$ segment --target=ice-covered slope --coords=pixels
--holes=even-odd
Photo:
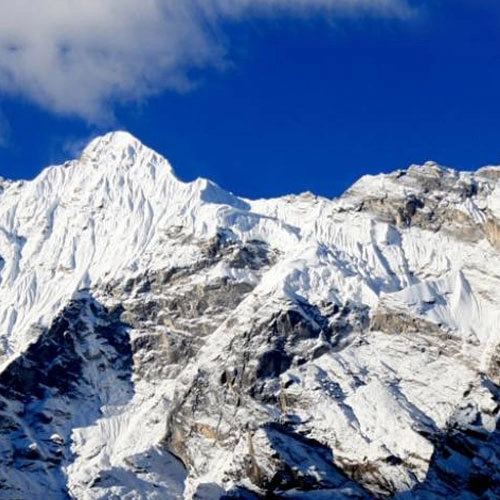
[[[51,498],[200,498],[369,498],[392,495],[402,498],[497,498],[500,494],[500,438],[498,430],[500,366],[500,167],[486,167],[474,173],[458,172],[430,163],[390,174],[364,177],[339,199],[329,200],[309,194],[257,201],[238,198],[203,178],[187,184],[178,180],[167,161],[128,134],[119,131],[94,140],[77,160],[48,169],[32,182],[0,181],[0,323],[2,370],[0,374],[0,498],[34,499],[48,493]]]

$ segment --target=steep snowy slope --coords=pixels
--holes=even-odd
[[[156,499],[283,498],[498,498],[500,494],[500,167],[486,167],[474,173],[458,172],[430,163],[390,174],[364,177],[338,200],[328,200],[309,193],[269,200],[241,200],[203,178],[187,184],[177,179],[167,161],[124,132],[117,132],[94,140],[77,160],[48,169],[32,182],[0,181],[0,324],[2,368],[0,374],[0,498]]]

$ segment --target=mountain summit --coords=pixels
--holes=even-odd
[[[177,180],[169,162],[128,134],[118,131],[93,140],[78,159],[45,170],[33,181],[0,182],[0,499],[174,499],[271,498],[294,499],[444,498],[491,499],[500,497],[500,167],[485,167],[475,172],[458,172],[431,162],[389,174],[363,177],[339,199],[330,200],[307,193],[266,200],[241,199],[204,178],[187,183]]]

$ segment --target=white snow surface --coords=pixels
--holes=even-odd
[[[208,241],[220,233],[237,242],[263,241],[277,254],[277,261],[260,275],[249,269],[231,269],[220,265],[195,278],[202,284],[224,277],[257,286],[230,316],[238,319],[233,333],[224,323],[209,336],[192,365],[183,371],[179,380],[137,381],[132,399],[125,404],[109,402],[93,426],[74,428],[71,445],[77,459],[66,470],[70,492],[77,498],[113,498],[122,490],[110,488],[103,497],[86,488],[87,478],[112,467],[127,467],[128,457],[157,450],[165,430],[164,416],[176,388],[199,367],[211,368],[238,330],[254,320],[256,303],[268,314],[283,309],[285,303],[303,301],[313,304],[364,304],[372,317],[385,313],[412,318],[443,332],[442,343],[453,342],[459,346],[454,363],[429,361],[426,353],[408,350],[400,332],[372,331],[368,343],[352,344],[306,365],[290,368],[284,376],[296,381],[287,392],[307,401],[301,419],[312,421],[309,436],[330,445],[338,462],[375,461],[391,454],[413,463],[415,476],[386,467],[401,492],[424,480],[434,445],[415,430],[423,415],[443,430],[462,403],[461,394],[472,384],[477,384],[473,404],[487,415],[492,405],[490,394],[477,385],[478,374],[487,372],[500,340],[500,253],[488,238],[466,239],[445,231],[433,231],[414,225],[399,228],[369,210],[359,209],[361,201],[383,195],[395,201],[419,193],[418,181],[399,182],[396,175],[365,176],[340,199],[330,200],[309,193],[255,201],[237,197],[204,178],[185,183],[177,179],[169,162],[127,133],[115,132],[93,140],[78,159],[46,169],[34,181],[0,182],[0,350],[3,368],[16,359],[77,293],[85,288],[107,301],[101,291],[107,283],[122,282],[149,271],[194,265],[199,257],[198,241]],[[474,180],[483,190],[475,199],[465,200],[453,193],[441,192],[441,204],[461,212],[478,229],[487,219],[500,224],[500,167],[488,167],[475,173],[457,172],[429,163],[409,169],[425,177],[449,175],[464,183]],[[215,446],[201,453],[195,472],[186,479],[173,467],[169,488],[171,498],[188,498],[200,482],[220,484],[228,463],[238,461],[234,454]],[[130,476],[124,477],[139,492],[122,498],[157,498]],[[494,429],[495,422],[485,416],[485,424]],[[60,444],[64,438],[54,433],[52,440]],[[160,460],[162,451],[150,460]]]

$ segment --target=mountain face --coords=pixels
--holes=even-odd
[[[117,132],[94,140],[77,160],[44,170],[33,182],[0,182],[0,499],[246,499],[269,498],[294,499],[500,499],[500,167],[485,167],[473,173],[459,172],[430,163],[385,175],[363,177],[339,199],[329,200],[308,194],[256,201],[238,198],[203,178],[187,184],[178,180],[166,160],[126,133]]]

